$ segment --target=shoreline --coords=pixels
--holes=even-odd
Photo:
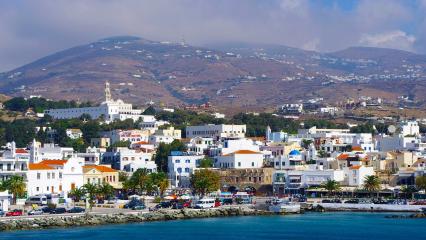
[[[47,215],[42,217],[38,217],[17,219],[2,219],[0,222],[0,232],[26,230],[38,230],[60,228],[67,228],[103,225],[137,223],[163,221],[183,220],[187,219],[206,218],[236,217],[239,216],[264,216],[289,215],[293,213],[276,213],[268,211],[255,209],[244,207],[230,207],[226,208],[201,209],[161,210],[153,212],[139,212],[117,213],[89,213],[78,215],[69,216],[53,215]],[[320,210],[315,208],[303,211],[300,214],[307,212],[372,212],[382,213],[386,212],[390,214],[385,218],[399,218],[403,219],[410,218],[426,218],[426,214],[422,213],[418,213],[406,215],[390,215],[396,211],[371,210],[339,209],[324,209]],[[397,211],[400,212],[411,213],[406,211]]]
[[[123,213],[95,214],[87,213],[82,215],[68,216],[50,216],[33,218],[13,219],[0,221],[0,232],[8,231],[49,229],[54,228],[77,227],[99,225],[101,225],[135,223],[178,220],[202,218],[221,217],[250,216],[256,216],[277,215],[274,213],[267,211],[239,207],[237,208],[224,208],[200,210],[196,209],[168,210],[162,210],[154,212],[135,212]]]

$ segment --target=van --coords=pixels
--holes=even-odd
[[[201,209],[214,208],[215,206],[215,199],[207,198],[203,198],[205,199],[201,199],[196,203],[195,208]]]
[[[33,196],[27,199],[25,202],[26,205],[36,204],[37,205],[46,205],[48,204],[48,200],[46,196],[42,195],[43,196]]]

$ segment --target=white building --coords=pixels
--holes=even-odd
[[[353,165],[353,166],[345,168],[344,170],[346,179],[347,179],[348,186],[351,186],[362,187],[367,176],[375,175],[375,171],[374,171],[373,167],[368,167],[361,165]]]
[[[248,150],[239,150],[234,152],[219,156],[217,156],[215,163],[215,167],[220,168],[233,168],[238,169],[255,168],[259,168],[263,167],[263,162],[264,158],[262,153],[260,152]]]
[[[168,176],[171,181],[171,186],[178,188],[186,188],[190,187],[190,178],[195,169],[199,166],[200,161],[204,158],[204,155],[193,155],[189,153],[183,152],[172,152],[168,159]]]
[[[407,122],[402,122],[400,126],[401,130],[401,134],[404,136],[419,136],[420,134],[420,129],[418,124],[417,121],[405,121]]]
[[[73,189],[81,187],[84,185],[83,170],[84,163],[84,159],[73,156],[67,160],[44,160],[39,163],[50,167],[59,171],[59,179],[61,179],[60,185],[61,192],[66,199],[69,192]]]
[[[60,170],[52,167],[46,164],[40,163],[29,163],[29,169],[27,175],[27,196],[33,196],[41,194],[60,194],[62,191],[62,184],[61,186],[62,178],[62,174],[60,174]]]
[[[227,125],[223,124],[219,125],[207,124],[209,125],[193,126],[188,126],[186,129],[186,137],[188,138],[201,137],[209,137],[214,139],[217,140],[221,138],[241,138],[245,137],[246,129],[246,125]]]
[[[52,160],[65,159],[69,158],[73,155],[74,151],[75,150],[71,147],[61,147],[52,143],[47,143],[42,146],[40,142],[36,142],[35,139],[34,139],[31,145],[30,150],[30,162],[35,163],[39,163],[40,161],[47,160]]]
[[[197,138],[192,138],[188,144],[187,143],[188,152],[190,152],[194,153],[198,155],[202,155],[206,153],[208,150],[213,144],[213,139],[211,138],[195,137]]]
[[[262,144],[261,142],[257,142],[250,139],[245,138],[242,138],[238,139],[227,139],[223,140],[223,142],[218,144],[216,148],[211,148],[210,151],[210,155],[215,156],[228,154],[239,150],[249,150],[253,151],[258,152],[260,151],[260,147]]]
[[[111,145],[118,142],[122,141],[123,142],[127,141],[131,144],[143,141],[148,142],[149,140],[150,132],[147,130],[131,129],[133,130],[124,130],[116,129],[118,130],[113,130],[108,132],[104,132],[100,135],[110,138],[111,144],[110,142]]]
[[[303,104],[293,103],[291,104],[285,104],[280,107],[279,110],[281,113],[291,115],[298,115],[302,113],[303,113]]]
[[[401,134],[397,134],[397,135],[390,136],[384,135],[380,135],[376,136],[376,148],[378,151],[382,151],[384,152],[388,151],[405,150],[415,150],[419,144],[421,139],[408,135],[405,136]]]
[[[0,192],[0,210],[1,210],[5,212],[7,212],[9,210],[11,195],[7,192],[9,191],[2,191],[4,192]]]
[[[105,101],[98,106],[94,107],[77,108],[59,109],[53,109],[45,110],[45,114],[49,115],[56,119],[67,119],[78,118],[85,114],[89,115],[93,119],[97,119],[102,117],[106,122],[110,122],[116,120],[121,120],[132,119],[136,121],[140,119],[144,119],[145,115],[142,115],[142,110],[137,110],[133,108],[132,104],[125,103],[121,100],[113,100],[111,96],[109,84],[110,83],[106,82],[105,87]]]
[[[83,134],[81,130],[79,129],[66,129],[66,133],[67,137],[71,138],[72,139],[78,139],[83,137]]]
[[[114,152],[107,152],[103,154],[102,164],[108,164],[112,166],[112,168],[123,171],[129,172],[133,172],[140,168],[146,168],[150,172],[157,172],[157,166],[153,160],[152,162],[152,156],[153,156],[152,152],[144,152],[144,151],[119,147],[114,150]]]
[[[28,165],[30,161],[30,155],[28,151],[24,149],[20,148],[16,148],[15,142],[10,143],[10,150],[6,150],[0,158],[0,180],[3,181],[7,179],[13,175],[18,175],[24,177],[25,180],[28,169]]]
[[[343,170],[334,170],[332,169],[324,170],[321,166],[309,165],[309,167],[305,169],[295,170],[275,170],[273,177],[273,189],[275,194],[294,193],[298,193],[300,189],[305,189],[312,186],[319,186],[328,181],[329,180],[333,180],[342,183],[345,179],[345,175]]]

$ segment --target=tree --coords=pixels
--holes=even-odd
[[[36,136],[37,141],[40,141],[42,143],[46,143],[47,141],[47,135],[45,131],[44,131],[42,127],[41,127],[37,133]]]
[[[168,162],[168,156],[170,155],[171,151],[185,151],[186,147],[182,142],[178,140],[174,140],[172,143],[168,144],[164,143],[160,143],[156,151],[155,157],[154,159],[159,169],[164,172],[167,172],[168,168],[167,164]]]
[[[422,176],[417,176],[415,180],[416,188],[417,186],[418,190],[421,190],[426,191],[426,175]]]
[[[115,191],[113,187],[109,184],[105,182],[97,186],[97,193],[98,199],[100,199],[104,200],[109,198],[113,196]]]
[[[202,196],[203,196],[207,193],[215,191],[219,189],[220,189],[220,177],[218,173],[208,169],[203,169],[196,171],[191,177],[191,184],[194,191]]]
[[[309,139],[302,139],[302,147],[305,149],[309,149],[310,144],[314,142],[313,141]]]
[[[150,189],[152,187],[147,185],[150,183],[149,178],[149,172],[144,168],[140,168],[142,169],[138,169],[134,172],[129,181],[130,181],[129,186],[132,186],[139,190],[139,193],[142,194],[145,190]]]
[[[26,186],[23,176],[13,175],[9,178],[2,184],[4,189],[9,191],[13,196],[13,203],[16,203],[16,199],[19,198],[25,197],[26,191]]]
[[[213,167],[214,161],[213,163],[213,159],[207,157],[203,158],[200,162],[200,163],[199,167],[202,168],[209,168]]]
[[[328,180],[321,186],[328,191],[328,195],[330,196],[334,193],[332,192],[340,191],[341,188],[339,183],[337,181],[333,180],[329,180],[331,179]]]
[[[89,207],[91,210],[94,204],[94,201],[96,198],[98,191],[97,185],[89,183],[86,183],[83,187],[84,190],[87,195],[87,196],[89,203]]]
[[[158,185],[160,194],[161,198],[163,196],[165,191],[169,186],[169,181],[168,179],[164,179],[159,182],[159,187]]]
[[[378,193],[381,189],[381,185],[380,187],[381,182],[379,177],[374,175],[369,175],[371,176],[366,176],[364,180],[364,189],[369,192],[370,192],[371,195],[376,192]]]
[[[112,151],[113,148],[122,147],[124,147],[129,148],[131,144],[131,142],[129,141],[118,141],[108,147],[108,151]]]
[[[414,195],[417,191],[417,189],[413,186],[408,186],[406,185],[401,187],[401,191],[404,195],[404,198],[407,199],[407,196],[410,196],[410,199],[413,199]]]
[[[127,173],[123,171],[119,171],[119,182],[123,182],[123,183],[129,179],[127,178],[129,178]]]
[[[78,202],[83,198],[86,193],[84,188],[82,187],[78,188],[75,188],[71,190],[68,194],[72,199],[74,202]]]
[[[155,115],[156,113],[156,111],[154,107],[153,106],[149,106],[148,109],[147,107],[143,113],[145,115]]]

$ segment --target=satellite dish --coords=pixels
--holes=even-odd
[[[395,126],[393,125],[389,125],[388,127],[388,131],[390,134],[394,134],[396,131],[397,130]]]

